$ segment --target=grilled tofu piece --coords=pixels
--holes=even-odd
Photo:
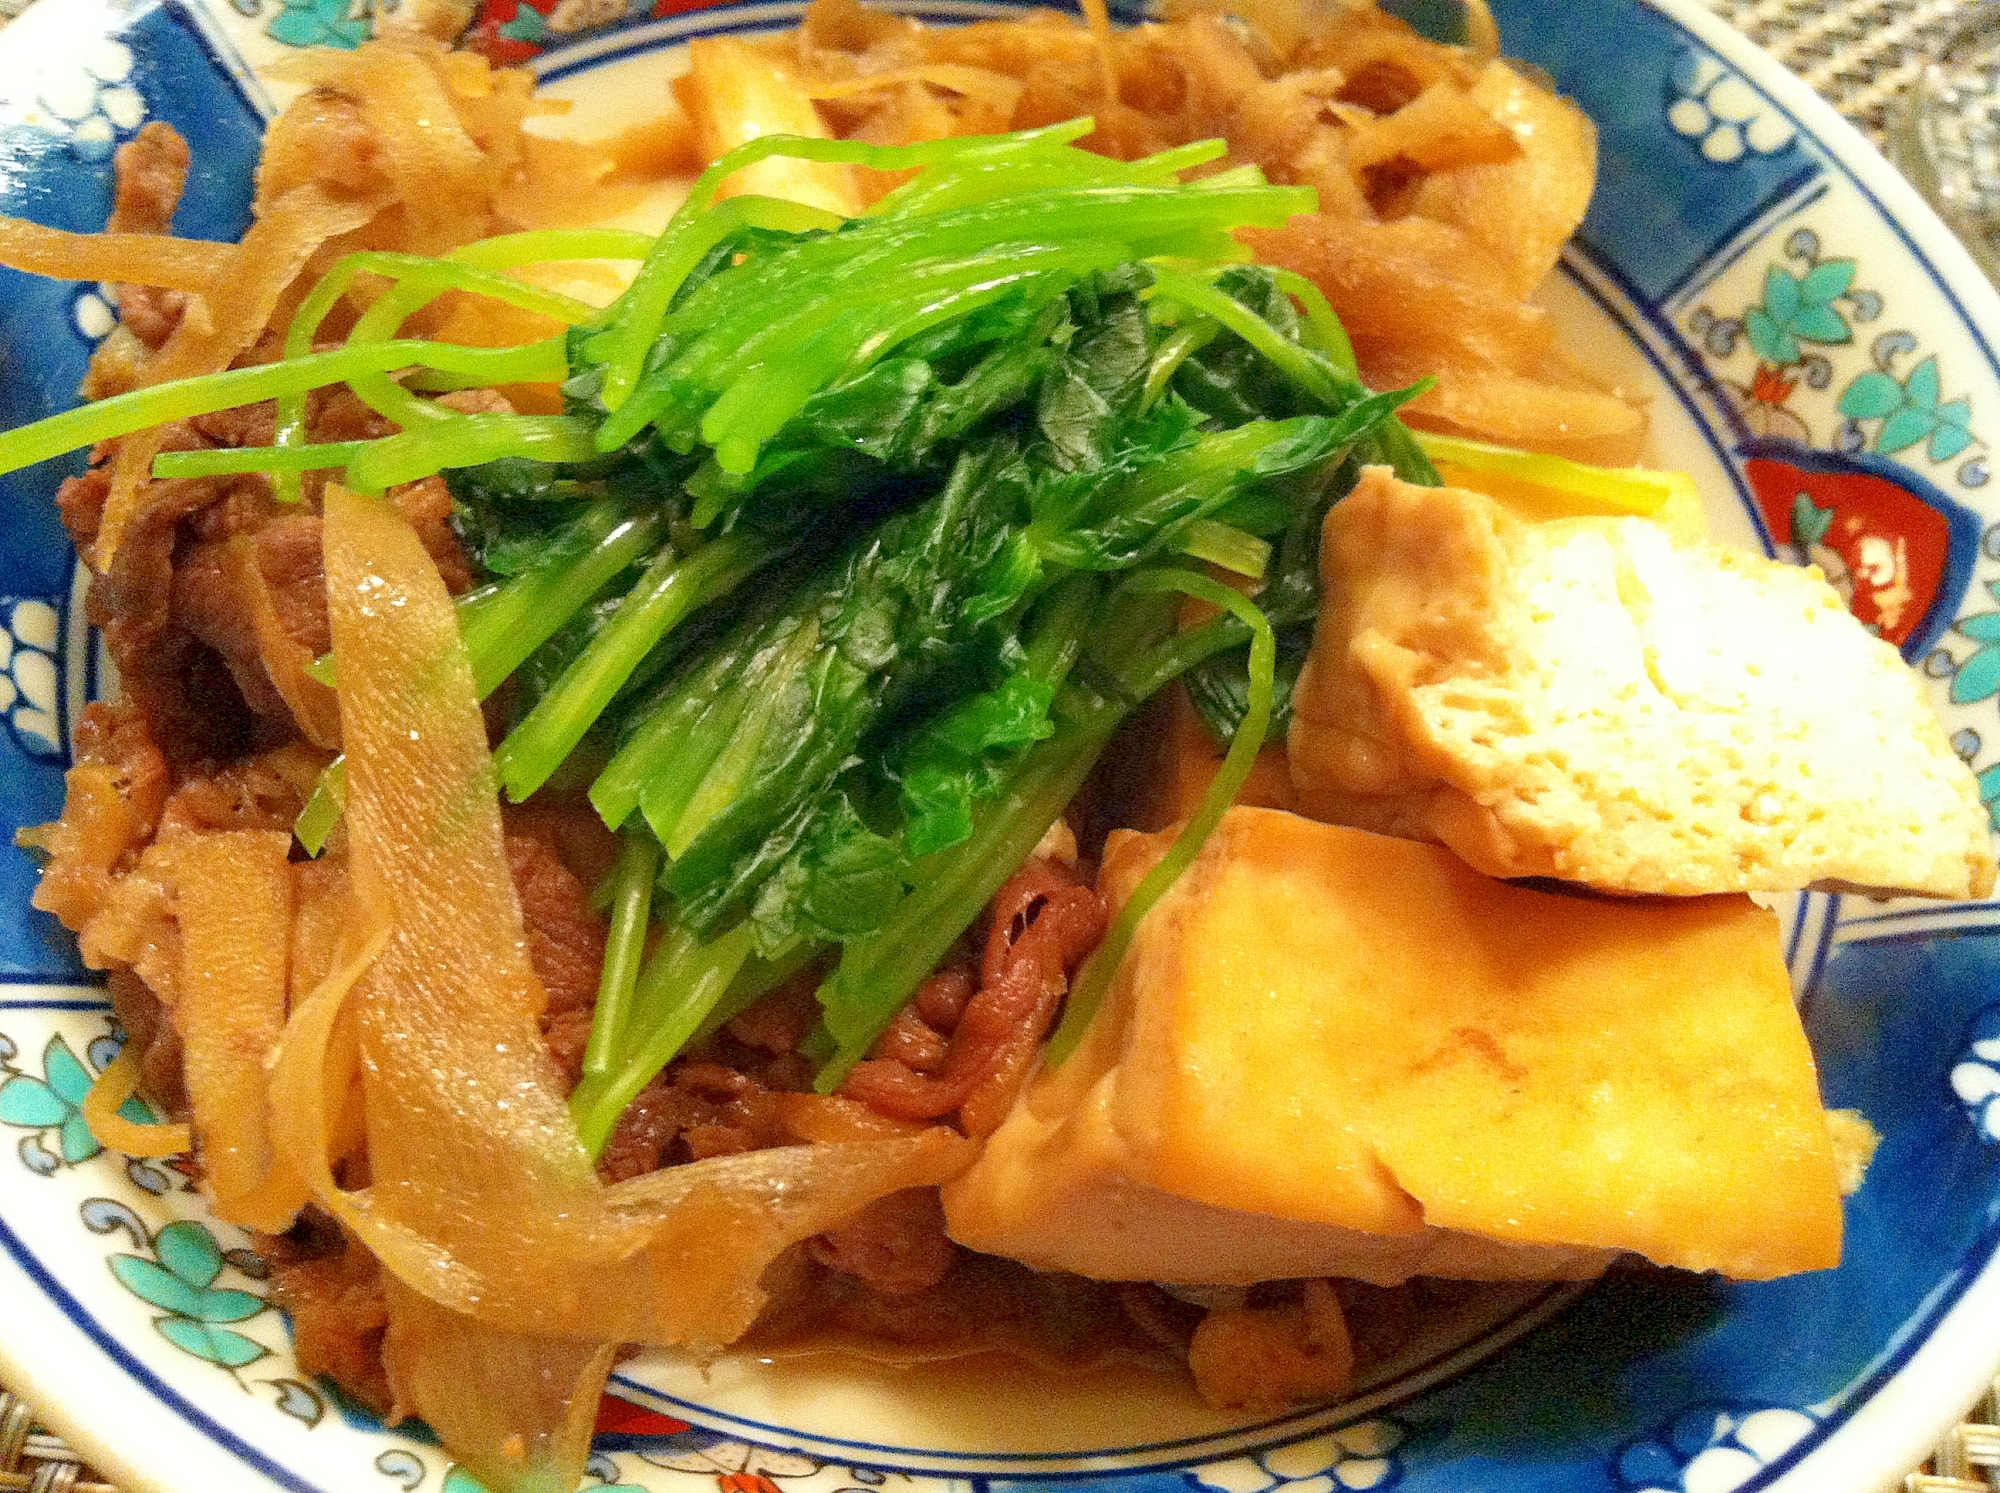
[[[1533,521],[1481,492],[1411,486],[1376,467],[1328,514],[1320,558],[1326,593],[1312,650],[1295,694],[1289,759],[1301,810],[1316,817],[1445,844],[1489,875],[1554,877],[1616,892],[1682,894],[1820,887],[1982,897],[1994,886],[1993,840],[1976,785],[1899,654],[1856,622],[1818,572],[1705,543],[1682,543],[1644,518],[1592,516]]]
[[[1588,1278],[1625,1250],[1662,1263],[1756,1279],[1834,1266],[1840,1255],[1841,1191],[1811,1054],[1793,1006],[1774,916],[1743,897],[1597,899],[1524,888],[1486,878],[1442,848],[1309,821],[1279,810],[1232,808],[1189,871],[1142,922],[1105,1005],[1070,1060],[1038,1074],[970,1170],[943,1188],[950,1234],[975,1249],[1099,1278],[1223,1284],[1333,1275],[1392,1285],[1416,1274],[1479,1279]],[[1108,848],[1101,885],[1121,902],[1173,838],[1119,833]]]

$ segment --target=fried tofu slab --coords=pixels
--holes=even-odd
[[[1811,1054],[1793,1006],[1774,916],[1741,896],[1603,900],[1513,886],[1479,874],[1446,849],[1306,820],[1280,810],[1231,809],[1192,867],[1141,924],[1107,1001],[1072,1058],[1040,1073],[971,1169],[943,1189],[951,1235],[974,1248],[1100,1278],[1231,1284],[1331,1274],[1389,1285],[1419,1274],[1475,1279],[1588,1278],[1625,1250],[1667,1264],[1755,1279],[1834,1266],[1841,1250],[1840,1186]],[[1174,836],[1113,835],[1100,885],[1122,902]]]
[[[1312,652],[1298,685],[1288,749],[1301,810],[1315,817],[1446,844],[1476,868],[1498,877],[1552,877],[1610,891],[1682,895],[1824,887],[1956,898],[1985,895],[1994,885],[1993,839],[1972,775],[1954,753],[1916,678],[1890,644],[1864,630],[1817,571],[1702,542],[1678,542],[1663,526],[1635,517],[1526,518],[1495,497],[1457,488],[1417,488],[1376,467],[1327,516],[1320,556],[1325,595]]]

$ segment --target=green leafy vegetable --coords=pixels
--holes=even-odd
[[[1364,462],[1387,461],[1412,481],[1436,477],[1394,412],[1412,391],[1372,394],[1324,297],[1296,276],[1246,265],[1233,231],[1311,211],[1314,196],[1243,167],[1181,181],[1224,151],[1208,141],[1121,163],[1079,149],[1083,120],[1013,135],[893,147],[776,137],[757,140],[712,165],[662,234],[510,234],[435,259],[369,252],[346,257],[303,299],[279,362],[124,395],[0,437],[0,471],[163,421],[276,398],[276,443],[266,450],[163,453],[161,475],[267,471],[284,497],[317,469],[368,492],[444,472],[460,538],[483,583],[460,603],[461,626],[482,697],[509,683],[495,772],[512,798],[587,777],[592,804],[625,841],[608,889],[613,935],[574,1111],[594,1151],[637,1092],[677,1053],[780,982],[821,961],[820,1086],[835,1087],[1062,812],[1123,720],[1166,682],[1186,675],[1206,720],[1234,740],[1225,770],[1189,833],[1135,900],[1071,1003],[1074,1035],[1138,916],[1196,849],[1284,708],[1318,603],[1318,528]],[[722,180],[750,161],[780,154],[915,173],[855,220],[765,197],[715,199]],[[567,335],[514,348],[465,348],[399,336],[409,317],[447,292],[483,296],[565,322]],[[532,262],[582,256],[639,261],[628,290],[599,311],[507,273]],[[306,443],[305,394],[340,382],[399,428],[377,440]],[[425,394],[478,384],[561,382],[563,414],[461,413]],[[361,274],[389,281],[340,346],[314,351],[322,324]],[[342,772],[334,765],[297,826],[315,851],[339,819]],[[1261,584],[1253,602],[1181,567],[1192,557]],[[1214,621],[1179,629],[1176,598],[1192,593],[1224,608]]]

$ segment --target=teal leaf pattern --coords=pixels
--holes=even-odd
[[[1875,440],[1875,449],[1882,454],[1893,454],[1914,445],[1929,435],[1935,424],[1934,417],[1925,411],[1906,406],[1893,414],[1884,422]]]
[[[371,25],[367,16],[350,16],[349,0],[289,0],[266,28],[267,34],[285,45],[305,47],[322,45],[353,50],[369,37]]]
[[[544,15],[532,6],[524,3],[519,6],[514,17],[498,28],[498,34],[508,39],[540,46],[551,34]]]
[[[1937,411],[1938,423],[1932,434],[1928,448],[1931,459],[1935,461],[1949,460],[1970,445],[1973,438],[1969,430],[1970,414],[1969,400],[1961,398],[1940,406]]]
[[[1885,370],[1872,370],[1859,375],[1846,387],[1837,403],[1840,413],[1854,420],[1880,419],[1881,423],[1874,435],[1873,449],[1884,455],[1894,454],[1923,444],[1931,460],[1941,462],[1954,458],[1975,442],[1970,429],[1971,407],[1964,397],[1941,403],[1942,379],[1936,355],[1922,359],[1901,382]]]
[[[155,1240],[154,1249],[161,1262],[179,1278],[198,1290],[206,1290],[220,1274],[223,1263],[222,1252],[208,1229],[197,1222],[182,1219],[161,1229]]]
[[[61,1124],[68,1115],[70,1107],[43,1081],[24,1075],[16,1075],[0,1086],[0,1123],[38,1130]]]
[[[1977,785],[1981,800],[1988,810],[1990,823],[1995,830],[2000,830],[2000,763],[1996,763],[1981,771],[1977,776]]]
[[[1840,345],[1852,341],[1852,328],[1835,303],[1850,289],[1855,273],[1855,260],[1829,260],[1813,266],[1803,277],[1795,277],[1781,265],[1773,264],[1767,270],[1762,305],[1746,309],[1744,329],[1758,357],[1781,368],[1802,361],[1801,343]]]
[[[2000,693],[2000,645],[1988,645],[1967,658],[1953,678],[1950,690],[1950,700],[1956,704],[1970,704]]]
[[[48,1176],[62,1164],[76,1165],[100,1154],[102,1150],[83,1118],[80,1107],[94,1080],[92,1070],[79,1058],[61,1035],[52,1037],[43,1050],[41,1079],[14,1070],[0,1084],[0,1123],[36,1132],[23,1140],[23,1147],[34,1141],[45,1164],[31,1164],[31,1169]]]
[[[155,1328],[173,1345],[203,1360],[233,1371],[266,1356],[269,1349],[222,1324],[244,1322],[268,1310],[269,1301],[253,1292],[215,1286],[227,1260],[209,1228],[193,1220],[180,1220],[163,1227],[150,1243],[155,1259],[131,1254],[114,1255],[108,1263],[117,1280],[140,1299],[169,1314],[154,1320]]]
[[[1746,312],[1744,323],[1746,334],[1759,357],[1770,363],[1784,367],[1800,360],[1800,350],[1795,339],[1778,324],[1773,317],[1761,308],[1753,308]]]
[[[2000,613],[1983,613],[1966,616],[1956,623],[1956,628],[1966,636],[1983,643],[2000,642]]]
[[[1913,369],[1905,385],[1906,395],[1911,405],[1928,410],[1936,410],[1941,390],[1941,383],[1936,356],[1926,358]]]
[[[177,1315],[196,1317],[202,1289],[191,1285],[158,1263],[134,1255],[122,1254],[112,1257],[109,1263],[113,1274],[128,1290],[150,1304]]]
[[[248,1337],[225,1328],[218,1328],[176,1317],[158,1318],[155,1324],[161,1334],[176,1346],[197,1357],[231,1370],[239,1369],[267,1355],[269,1350]]]
[[[1814,504],[1808,494],[1801,492],[1796,494],[1791,516],[1792,543],[1802,547],[1822,542],[1830,529],[1834,513],[1832,508],[1821,508]]]
[[[48,1043],[43,1055],[44,1073],[51,1087],[73,1106],[80,1106],[92,1086],[93,1076],[59,1035]]]
[[[73,1165],[90,1159],[100,1153],[102,1148],[91,1131],[82,1113],[78,1110],[71,1113],[60,1126],[60,1148],[63,1159]]]
[[[1883,418],[1898,408],[1903,402],[1903,389],[1896,379],[1884,372],[1872,370],[1857,377],[1842,394],[1838,404],[1840,413],[1851,418],[1866,419]]]
[[[1820,262],[1805,276],[1801,286],[1801,298],[1806,304],[1818,307],[1826,307],[1850,289],[1856,274],[1856,262],[1850,258]]]

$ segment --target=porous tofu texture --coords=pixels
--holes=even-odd
[[[1810,1053],[1792,1003],[1774,916],[1740,896],[1652,900],[1582,898],[1510,885],[1476,873],[1448,851],[1257,808],[1232,808],[1189,871],[1142,922],[1105,1005],[1068,1062],[1040,1072],[970,1170],[943,1188],[949,1232],[972,1248],[1099,1278],[1242,1284],[1262,1279],[1337,1275],[1391,1285],[1416,1274],[1482,1279],[1588,1278],[1622,1250],[1687,1268],[1756,1279],[1835,1265],[1840,1251],[1840,1185]],[[1109,845],[1100,885],[1121,902],[1173,838],[1119,833]]]
[[[1939,897],[1984,896],[1994,885],[1993,841],[1975,783],[1898,653],[1855,621],[1818,572],[1709,544],[1680,544],[1643,518],[1583,517],[1528,523],[1479,492],[1415,487],[1373,467],[1327,517],[1320,560],[1326,592],[1313,649],[1298,685],[1288,748],[1301,808],[1316,817],[1446,844],[1489,875],[1553,877],[1622,892],[1682,894],[1820,887],[1899,891]]]

